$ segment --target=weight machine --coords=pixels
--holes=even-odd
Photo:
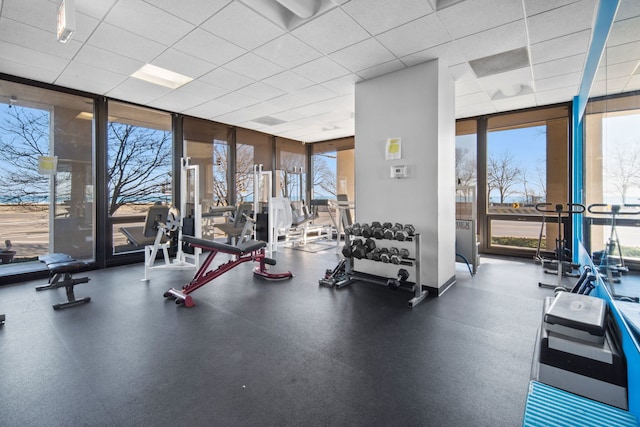
[[[145,245],[145,271],[143,281],[148,281],[152,270],[175,270],[198,269],[200,262],[201,248],[193,247],[193,253],[187,253],[182,243],[183,233],[185,233],[185,228],[189,228],[188,233],[197,238],[202,237],[202,217],[201,206],[197,199],[200,195],[199,176],[199,166],[190,164],[190,158],[183,158],[181,168],[181,197],[180,210],[159,205],[150,208],[145,221],[144,235],[148,237],[156,235],[153,245]],[[176,232],[178,244],[176,255],[172,262],[169,253],[169,247]],[[162,251],[164,262],[155,264],[158,251]],[[180,212],[186,213],[186,217],[180,218]]]
[[[560,204],[556,204],[553,210],[545,207],[553,205],[550,203],[539,203],[534,206],[536,210],[545,214],[550,213],[556,213],[557,217],[558,235],[556,239],[555,245],[556,261],[555,259],[556,272],[549,271],[545,269],[546,273],[557,273],[557,282],[553,284],[541,282],[538,283],[539,287],[554,289],[564,287],[561,282],[563,276],[578,277],[578,275],[571,274],[575,267],[571,261],[571,256],[567,253],[569,252],[566,246],[566,241],[563,237],[562,229],[562,219],[563,215],[582,214],[585,210],[585,206],[581,204],[567,203],[566,205]],[[553,264],[554,261],[543,262],[543,265]]]
[[[620,215],[640,215],[640,205],[636,204],[611,205],[603,204],[592,204],[588,206],[588,212],[595,215],[611,215],[611,231],[604,250],[600,251],[600,258],[599,262],[596,266],[602,275],[604,280],[608,285],[611,294],[614,299],[633,302],[640,302],[640,298],[621,295],[616,294],[614,284],[620,283],[620,277],[630,270],[625,266],[616,226],[616,217]],[[591,257],[595,257],[593,252]]]

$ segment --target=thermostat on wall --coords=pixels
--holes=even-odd
[[[391,178],[406,178],[407,176],[407,166],[405,165],[392,165],[391,168],[391,175],[390,173]]]

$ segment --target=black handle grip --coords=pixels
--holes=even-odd
[[[556,204],[553,210],[547,209],[543,209],[543,207],[548,206],[552,206],[552,203],[539,203],[535,205],[535,209],[540,212],[546,213],[569,214],[578,214],[583,213],[586,209],[584,205],[576,203],[567,203],[566,205],[560,204]]]
[[[623,205],[615,204],[592,204],[588,206],[588,212],[597,215],[640,215],[640,204],[621,204]]]

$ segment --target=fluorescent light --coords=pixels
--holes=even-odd
[[[193,78],[159,67],[150,64],[146,64],[134,73],[131,76],[145,81],[166,87],[173,89],[175,89],[193,80]]]

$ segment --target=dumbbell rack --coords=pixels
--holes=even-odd
[[[414,258],[403,258],[400,264],[388,264],[391,265],[396,265],[413,266],[415,271],[415,282],[408,281],[402,282],[400,289],[407,290],[413,292],[414,296],[408,301],[409,307],[414,307],[424,300],[428,296],[428,291],[422,289],[420,277],[420,233],[416,233],[408,237],[405,241],[414,243]],[[389,280],[395,279],[357,271],[354,268],[354,257],[346,258],[346,275],[349,279],[335,284],[335,288],[342,288],[358,281],[363,281],[388,286]],[[345,230],[345,241],[350,242],[352,237],[349,233],[349,230]],[[379,242],[390,241],[394,240],[372,238]],[[372,260],[365,258],[361,259],[366,262],[382,262]]]

